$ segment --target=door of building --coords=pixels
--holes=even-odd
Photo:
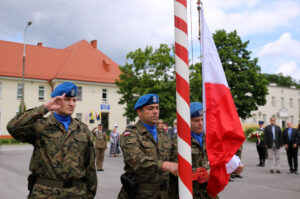
[[[101,122],[103,125],[103,130],[104,132],[108,132],[109,117],[109,113],[103,113],[101,114],[102,118],[101,116]]]

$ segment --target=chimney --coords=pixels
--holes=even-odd
[[[93,47],[97,49],[97,40],[93,40],[90,42]]]
[[[37,45],[37,46],[42,47],[43,45],[43,43],[42,42],[38,42]]]

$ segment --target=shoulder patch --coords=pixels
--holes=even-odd
[[[124,132],[123,134],[124,136],[129,135],[132,133],[130,132]]]

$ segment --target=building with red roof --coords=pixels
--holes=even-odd
[[[102,121],[105,128],[112,128],[114,123],[118,123],[120,128],[125,128],[126,120],[123,116],[124,107],[118,104],[119,96],[115,82],[119,77],[120,72],[118,64],[97,49],[97,39],[90,42],[82,40],[62,49],[44,47],[42,43],[35,45],[26,45],[25,74],[24,72],[25,82],[25,95],[24,99],[26,107],[30,108],[41,105],[50,99],[50,95],[55,86],[65,81],[70,81],[74,83],[79,87],[78,100],[76,108],[73,117],[80,119],[91,127],[95,126]],[[0,134],[7,134],[6,126],[7,122],[19,111],[20,101],[22,97],[22,84],[23,52],[24,44],[0,40]]]

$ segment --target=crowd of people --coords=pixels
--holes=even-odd
[[[28,178],[29,199],[50,198],[94,198],[96,194],[98,181],[96,171],[104,171],[103,166],[104,153],[107,147],[107,138],[102,125],[100,124],[90,132],[87,126],[76,118],[71,117],[76,107],[77,86],[70,82],[64,82],[56,87],[51,94],[51,99],[43,105],[26,111],[17,115],[8,123],[7,128],[9,132],[17,141],[31,143],[34,147],[30,165],[31,173]],[[178,190],[177,137],[177,123],[175,119],[172,128],[166,128],[164,122],[159,120],[159,96],[155,94],[147,94],[139,97],[134,107],[139,119],[136,124],[127,126],[126,130],[121,135],[117,129],[118,125],[115,125],[109,136],[110,144],[110,156],[116,157],[122,149],[125,166],[125,172],[121,177],[122,187],[117,198],[158,199],[179,198]],[[203,108],[201,102],[191,102],[190,107],[192,150],[192,167],[194,171],[201,167],[209,177],[210,171],[206,150],[205,132],[203,130]],[[193,181],[193,198],[218,198],[218,195],[210,195],[207,191],[207,178],[203,182]],[[235,154],[226,165],[227,173],[240,174],[243,170],[243,164]],[[96,137],[95,148],[92,140],[92,134]],[[50,115],[46,116],[50,111]]]
[[[282,131],[280,127],[276,123],[276,118],[271,116],[270,120],[270,124],[264,128],[264,122],[259,120],[259,128],[253,133],[249,135],[255,138],[256,142],[257,152],[258,152],[259,162],[257,166],[264,167],[266,158],[270,171],[273,175],[274,173],[281,174],[280,159],[280,151],[283,147],[286,151],[289,168],[288,174],[298,174],[298,147],[300,144],[300,123],[298,129],[294,128],[290,121],[287,122],[287,127]]]

